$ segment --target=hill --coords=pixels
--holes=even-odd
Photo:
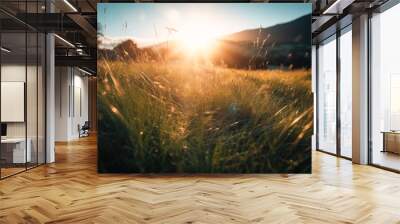
[[[214,62],[222,61],[230,67],[249,68],[310,68],[311,44],[311,15],[306,15],[292,21],[266,28],[250,29],[231,34],[219,39],[219,48],[214,56]]]
[[[278,68],[284,69],[287,68],[310,68],[311,46],[311,14],[301,17],[289,22],[275,25],[270,27],[245,30],[227,35],[222,37],[217,40],[212,54],[209,55],[209,59],[215,64],[222,64],[227,67],[253,69]],[[119,44],[112,50],[99,49],[99,53],[100,57],[107,56],[107,58],[112,60],[121,59],[130,59],[135,60],[144,56],[152,60],[176,60],[185,57],[185,50],[178,41],[173,41],[165,42],[144,48],[139,48],[132,40],[128,40]]]
[[[311,32],[309,32],[311,28],[311,15],[306,15],[299,18],[289,22],[275,25],[271,27],[244,30],[236,33],[231,34],[222,38],[224,40],[239,42],[250,42],[258,40],[266,40],[270,43],[281,44],[289,44],[287,43],[295,44],[297,43],[310,44],[311,38]]]

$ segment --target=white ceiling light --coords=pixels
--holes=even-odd
[[[337,0],[327,8],[322,14],[326,15],[329,14],[342,14],[344,9],[346,8],[354,2],[356,1],[354,0]]]
[[[84,73],[90,76],[93,75],[93,74],[89,72],[78,67],[78,71],[79,70]]]
[[[69,46],[73,48],[75,48],[75,45],[74,45],[65,39],[60,36],[56,34],[53,35],[63,42]]]
[[[67,0],[63,0],[65,4],[67,4],[74,12],[78,12],[78,10]]]
[[[337,10],[338,2],[339,4],[340,0],[336,0],[333,4],[328,7],[322,14],[328,14],[336,12]],[[333,10],[334,9],[336,10]]]
[[[76,51],[78,55],[83,55],[84,54],[82,49],[78,48],[77,47]]]
[[[12,51],[6,48],[2,47],[1,48],[0,47],[1,51],[8,53],[9,53]]]

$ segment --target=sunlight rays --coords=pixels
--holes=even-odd
[[[179,27],[177,34],[177,39],[184,48],[189,55],[203,54],[201,55],[207,54],[211,52],[215,46],[216,39],[220,36],[224,34],[224,30],[217,26],[213,25],[216,22],[213,22],[213,17],[209,15],[208,16],[200,15],[191,15],[193,16],[184,19],[182,23]]]

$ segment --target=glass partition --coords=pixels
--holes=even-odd
[[[336,79],[337,75],[336,70],[336,36],[333,36],[319,45],[318,50],[318,95],[318,149],[324,151],[331,153],[336,153],[336,91]]]
[[[1,104],[0,108],[1,112],[1,124],[2,128],[1,145],[1,152],[2,166],[1,175],[4,177],[26,170],[26,163],[31,161],[31,152],[27,144],[26,137],[27,130],[26,121],[26,82],[27,68],[26,63],[27,59],[26,36],[26,32],[15,32],[13,33],[1,33],[1,40],[2,51],[1,64]]]
[[[44,34],[6,14],[0,12],[0,20],[8,20],[6,24],[0,21],[0,45],[1,49],[0,66],[0,88],[1,92],[0,103],[1,138],[0,151],[0,178],[4,178],[37,166],[37,165],[45,163],[45,68],[45,57],[46,59],[45,46],[46,42]],[[43,1],[31,1],[27,7],[27,1],[21,1],[15,4],[13,2],[1,2],[0,6],[9,9],[14,9],[19,13],[29,12],[34,13],[43,11]]]
[[[35,32],[27,32],[27,50],[28,54],[27,61],[27,70],[26,95],[27,127],[27,150],[30,151],[30,159],[27,164],[27,167],[30,168],[36,166],[38,161],[38,141],[37,137],[38,131],[38,99],[38,90],[37,86],[38,82],[38,47],[37,49],[38,41],[38,34]]]
[[[371,19],[371,27],[372,31],[371,44],[371,69],[371,110],[370,116],[371,122],[371,138],[372,142],[371,157],[371,162],[376,165],[396,170],[400,170],[400,102],[399,98],[400,94],[400,69],[398,57],[400,50],[400,45],[398,41],[400,37],[397,27],[400,20],[400,4],[399,4],[382,13],[374,15]]]
[[[340,151],[341,155],[348,158],[352,158],[352,33],[351,26],[349,26],[341,31],[341,35],[339,39],[340,43],[340,83]]]

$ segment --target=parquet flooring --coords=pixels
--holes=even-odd
[[[5,177],[15,174],[19,172],[21,172],[25,170],[25,167],[21,168],[17,167],[19,168],[13,168],[15,167],[8,168],[8,167],[6,168],[1,168],[1,174],[3,178],[3,176]]]
[[[67,144],[57,144],[56,151],[57,163],[43,166],[0,181],[0,223],[154,223],[311,223],[400,223],[400,175],[368,166],[354,165],[349,161],[318,152],[313,152],[313,175],[188,175],[184,176],[160,175],[96,174],[96,139],[92,137]]]

